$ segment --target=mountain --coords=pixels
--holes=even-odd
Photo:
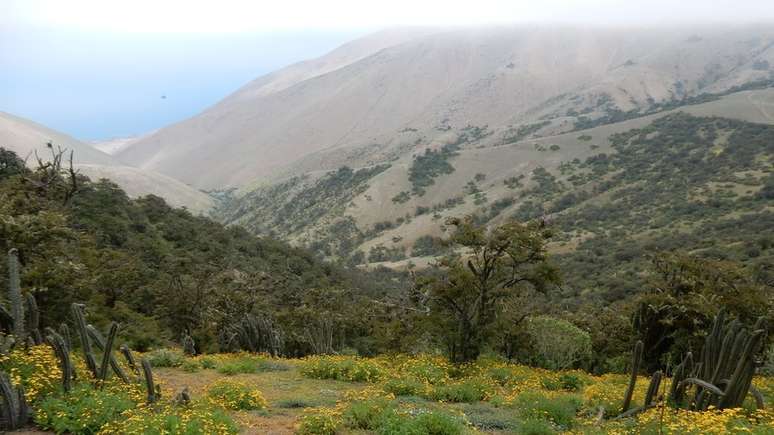
[[[356,169],[344,167],[334,171],[303,174],[253,189],[224,203],[215,213],[224,222],[242,224],[255,233],[268,234],[311,247],[320,254],[348,260],[356,264],[369,262],[401,267],[413,263],[421,266],[443,251],[444,219],[451,216],[476,215],[480,223],[496,223],[511,217],[523,220],[544,216],[564,222],[555,249],[557,253],[575,253],[583,257],[586,253],[575,248],[603,237],[621,224],[633,239],[648,240],[654,236],[651,221],[660,222],[660,231],[685,230],[680,220],[669,220],[668,199],[641,194],[634,203],[644,206],[639,222],[621,220],[606,228],[593,226],[600,218],[587,211],[632,188],[643,190],[660,182],[641,172],[632,180],[611,177],[617,171],[624,174],[636,170],[641,162],[628,160],[608,172],[595,172],[597,161],[606,162],[623,152],[619,137],[647,131],[654,137],[674,133],[675,128],[715,131],[714,120],[721,119],[730,126],[704,138],[692,136],[697,156],[713,157],[722,151],[733,157],[751,154],[759,158],[721,171],[713,166],[706,167],[707,178],[674,181],[661,187],[673,201],[711,211],[713,206],[696,198],[717,194],[724,200],[740,196],[712,219],[722,220],[762,206],[768,215],[761,216],[759,222],[770,222],[774,201],[769,197],[747,202],[770,183],[774,183],[771,145],[774,140],[774,88],[734,92],[705,102],[576,131],[494,145],[480,131],[469,129],[464,141],[433,151],[401,157],[389,163]],[[760,130],[764,138],[754,151],[740,151],[724,142],[744,129]],[[663,166],[688,174],[696,172],[701,158],[680,155],[681,160],[652,162],[655,171]],[[638,152],[660,156],[664,151],[656,140],[640,148]],[[614,217],[631,212],[632,203],[616,202]],[[739,241],[756,236],[757,230],[737,233],[736,246],[747,246]]]
[[[459,140],[467,128],[477,128],[489,138],[480,144],[487,146],[520,139],[524,134],[551,135],[651,110],[708,93],[720,93],[748,83],[770,79],[774,62],[774,31],[769,26],[677,29],[644,29],[544,28],[523,26],[473,29],[431,29],[398,31],[353,42],[321,58],[293,66],[255,80],[203,113],[144,137],[118,153],[117,158],[131,165],[160,172],[200,188],[217,189],[255,185],[302,173],[379,164]]]
[[[152,194],[165,198],[170,204],[176,207],[184,206],[195,212],[205,212],[213,207],[213,200],[210,196],[168,176],[152,171],[139,169],[123,165],[109,155],[89,145],[62,133],[25,119],[0,111],[0,146],[14,151],[21,157],[27,159],[28,165],[36,164],[35,152],[44,162],[51,153],[46,144],[50,143],[54,146],[73,152],[73,163],[77,170],[93,179],[108,178],[120,186],[132,197],[136,197]]]

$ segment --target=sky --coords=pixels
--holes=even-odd
[[[295,62],[320,56],[345,42],[374,31],[394,26],[474,26],[528,23],[621,26],[653,26],[683,24],[774,21],[774,0],[467,0],[276,0],[271,2],[256,0],[0,0],[0,110],[21,116],[85,140],[99,140],[145,133],[191,116],[212,105],[254,78]]]

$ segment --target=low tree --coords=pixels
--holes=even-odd
[[[670,354],[676,358],[688,351],[697,349],[719,310],[725,309],[733,316],[746,323],[752,323],[760,316],[766,316],[771,320],[773,304],[771,286],[757,279],[755,275],[741,264],[733,261],[712,260],[682,253],[663,253],[653,257],[649,290],[636,297],[636,306],[633,318],[633,325],[638,337],[644,344],[644,364],[651,372],[661,366],[663,356]]]
[[[551,236],[551,232],[543,221],[533,222],[527,224],[511,221],[494,228],[477,225],[472,217],[462,219],[452,218],[447,220],[446,224],[455,228],[450,241],[456,252],[440,259],[435,271],[417,284],[418,300],[425,305],[432,318],[431,322],[447,348],[451,360],[459,363],[476,359],[491,335],[493,325],[509,301],[517,300],[526,292],[534,291],[543,292],[550,286],[559,283],[558,270],[548,262],[546,246]]]

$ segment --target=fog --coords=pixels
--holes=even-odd
[[[0,20],[0,110],[23,116],[86,140],[141,134],[199,112],[252,79],[283,66],[320,55],[349,40],[389,26],[476,26],[522,24],[593,26],[706,26],[774,22],[774,3],[770,0],[725,1],[620,1],[602,0],[580,1],[561,0],[533,1],[495,0],[463,1],[291,1],[269,2],[243,1],[174,1],[5,0]]]

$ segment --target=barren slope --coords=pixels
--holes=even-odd
[[[118,162],[109,155],[69,136],[28,120],[0,112],[0,146],[14,151],[31,166],[36,164],[35,153],[45,161],[51,153],[46,144],[50,142],[56,147],[72,151],[74,164],[78,171],[93,179],[106,178],[121,186],[130,196],[135,197],[153,194],[162,197],[171,205],[178,207],[184,206],[195,212],[205,212],[212,208],[214,202],[210,196],[167,176],[151,171],[129,167]]]
[[[645,111],[661,103],[667,103],[708,92],[720,92],[753,81],[770,78],[774,61],[774,30],[762,27],[682,30],[550,29],[520,27],[440,30],[376,37],[355,42],[317,60],[296,65],[261,78],[201,114],[152,134],[120,152],[117,157],[129,164],[158,171],[203,188],[241,187],[256,179],[269,180],[285,175],[349,165],[357,166],[380,163],[453,140],[467,126],[487,127],[498,139],[513,135],[522,127],[541,123],[533,133],[548,134],[566,131],[599,118],[634,110]]]

